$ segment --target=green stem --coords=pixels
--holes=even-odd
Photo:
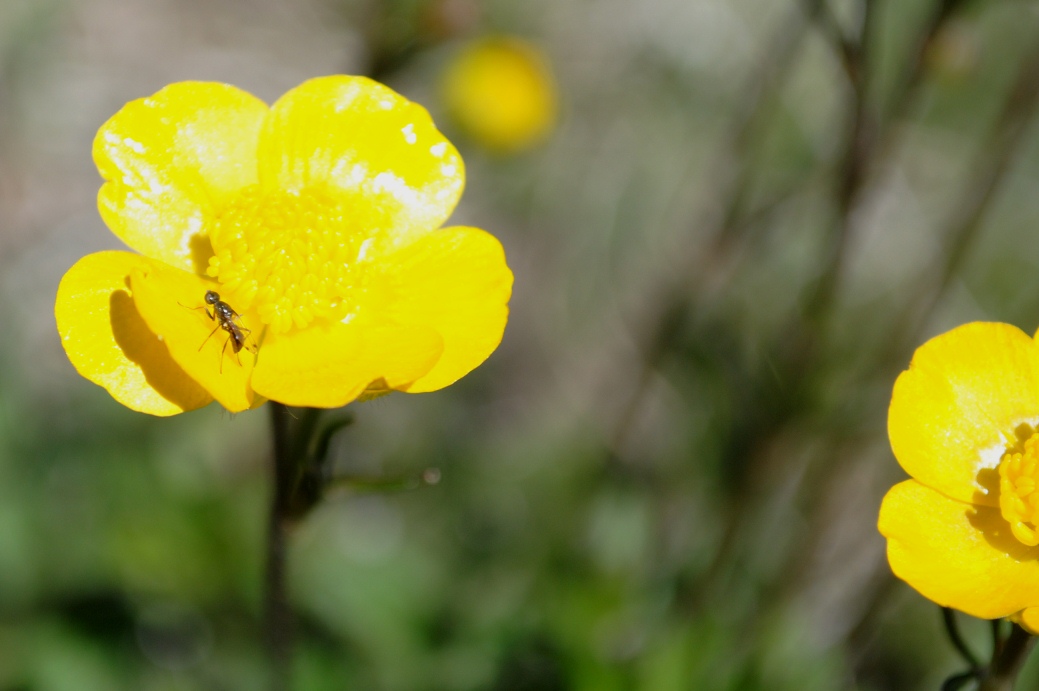
[[[291,665],[293,642],[293,619],[287,596],[286,569],[286,552],[292,494],[298,460],[293,457],[293,445],[290,433],[291,415],[287,407],[275,402],[270,402],[273,443],[273,485],[269,513],[264,603],[264,639],[271,666],[271,691],[288,691],[291,686]]]
[[[1035,638],[1021,627],[1015,624],[1010,634],[1006,639],[996,641],[996,645],[988,669],[979,684],[978,691],[1012,691],[1018,674],[1035,642]]]
[[[977,659],[965,642],[960,634],[955,618],[955,610],[947,607],[942,607],[941,610],[946,632],[953,646],[971,669],[978,669],[980,665]]]

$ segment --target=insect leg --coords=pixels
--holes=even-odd
[[[219,372],[222,376],[222,366],[224,358],[224,354],[225,354],[228,343],[230,340],[230,336],[225,342],[221,350],[220,359],[220,363]]]
[[[206,338],[199,347],[198,352],[200,352],[206,343],[221,327],[218,325]],[[226,347],[226,342],[225,345]]]

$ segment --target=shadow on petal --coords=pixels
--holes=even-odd
[[[1020,562],[1039,560],[1039,546],[1029,547],[1018,540],[1014,535],[1009,524],[1003,517],[997,508],[973,506],[966,511],[967,520],[984,538],[990,546],[1014,560]]]
[[[112,293],[109,303],[112,332],[117,344],[128,359],[140,366],[146,381],[160,396],[176,405],[189,410],[198,406],[200,390],[196,387],[186,387],[184,383],[192,381],[171,357],[166,346],[147,326],[128,291],[117,290]]]
[[[974,503],[978,505],[987,506],[993,498],[997,501],[998,507],[998,498],[1000,494],[1000,477],[997,468],[983,468],[977,473],[975,481],[978,486],[982,487],[986,491],[975,490],[972,498]]]
[[[214,254],[211,242],[208,236],[202,233],[197,233],[190,238],[189,243],[191,259],[195,273],[204,276],[209,265],[209,260]]]

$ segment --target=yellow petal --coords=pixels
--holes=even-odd
[[[209,290],[218,290],[218,285],[191,273],[153,263],[149,269],[133,271],[131,278],[134,300],[149,328],[165,342],[172,357],[184,371],[229,411],[238,412],[253,407],[255,401],[249,382],[255,360],[252,350],[259,341],[260,333],[243,333],[246,337],[246,347],[235,353],[230,335],[206,312],[205,294]],[[244,318],[238,323],[246,329],[250,326]]]
[[[284,334],[270,335],[262,345],[252,382],[256,391],[267,398],[290,405],[331,408],[344,405],[354,400],[371,385],[380,390],[398,389],[406,386],[430,370],[442,352],[441,338],[433,330],[416,326],[389,326],[371,325],[359,326],[335,322],[321,324]]]
[[[887,557],[894,573],[930,600],[981,618],[1000,618],[1039,604],[1039,547],[1026,547],[1014,538],[1009,526],[995,508],[976,506],[954,500],[912,479],[894,486],[886,495],[881,506],[878,528],[888,540]]]
[[[505,261],[503,248],[496,238],[477,228],[453,227],[440,230],[387,257],[379,266],[382,273],[371,287],[372,299],[381,315],[397,323],[430,327],[439,333],[444,343],[443,354],[433,369],[407,389],[411,393],[432,391],[448,386],[481,364],[499,346],[507,320],[513,276]]]
[[[94,142],[94,160],[105,182],[98,195],[99,210],[108,227],[129,246],[164,263],[198,273],[204,272],[211,251],[207,237],[207,220],[234,192],[257,181],[256,149],[260,128],[268,111],[265,104],[249,94],[229,85],[203,82],[174,83],[150,97],[128,103],[100,128]]]
[[[415,237],[440,227],[452,212],[464,187],[464,166],[456,150],[435,127],[427,111],[384,86],[363,77],[335,76],[313,79],[288,92],[274,104],[261,136],[260,153],[261,183],[267,191],[299,191],[307,187],[322,187],[339,195],[352,214],[364,214],[366,228],[394,247],[408,243]]]
[[[83,257],[64,276],[59,286],[55,306],[55,315],[63,346],[72,364],[81,375],[106,389],[120,403],[134,410],[160,416],[168,416],[207,405],[213,399],[172,360],[166,347],[148,327],[135,306],[129,286],[129,275],[132,271],[151,268],[151,261],[128,252],[102,252]]]
[[[1007,443],[1013,441],[1014,431],[1022,422],[1039,423],[1039,347],[1030,337],[1012,325],[994,323],[969,323],[930,340],[917,350],[909,367],[896,381],[889,410],[888,433],[895,457],[913,478],[958,500],[997,506],[998,475],[995,470]]]
[[[1039,635],[1039,607],[1029,607],[1010,618],[1020,625],[1033,635]]]

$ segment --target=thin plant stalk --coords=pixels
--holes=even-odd
[[[273,441],[273,485],[268,518],[267,548],[263,621],[264,642],[269,655],[272,691],[289,691],[291,683],[291,666],[294,632],[293,618],[287,595],[286,562],[287,540],[289,527],[292,489],[299,459],[293,457],[293,445],[290,433],[291,413],[285,405],[270,401],[269,406],[271,418]]]
[[[997,639],[995,644],[991,661],[978,686],[978,691],[1012,691],[1018,675],[1035,643],[1035,637],[1014,623],[1010,635],[1003,639]]]

